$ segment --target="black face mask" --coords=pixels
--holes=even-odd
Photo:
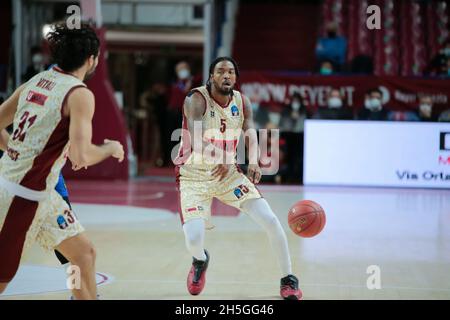
[[[336,36],[336,32],[334,31],[330,31],[327,33],[329,38],[335,38]]]

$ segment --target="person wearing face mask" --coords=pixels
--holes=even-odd
[[[303,100],[300,94],[296,92],[292,96],[289,102],[285,104],[281,113],[280,126],[280,130],[287,132],[297,132],[295,133],[303,132],[304,125],[304,121],[307,117],[306,109],[303,103]]]
[[[352,119],[351,111],[348,107],[344,106],[343,100],[343,96],[338,88],[332,88],[329,92],[327,98],[327,103],[326,107],[320,107],[314,116],[315,119],[321,119],[342,120],[348,120]]]
[[[331,61],[327,60],[326,60],[322,62],[320,66],[319,73],[322,75],[332,75],[334,72],[334,67]]]
[[[417,113],[418,120],[424,122],[434,122],[438,120],[433,112],[433,102],[431,96],[426,95],[421,97],[419,101],[419,105]]]
[[[360,110],[357,117],[358,120],[384,121],[387,120],[387,110],[383,109],[382,98],[382,92],[377,88],[368,91],[365,98],[364,106]]]
[[[191,75],[191,70],[189,65],[186,61],[182,61],[177,63],[175,67],[175,72],[178,79],[172,85],[170,94],[169,105],[169,109],[178,115],[182,114],[180,112],[185,96],[191,90],[193,83],[193,78]]]
[[[168,105],[166,116],[166,122],[163,130],[167,131],[161,134],[168,138],[169,143],[166,143],[164,152],[165,156],[165,163],[171,163],[170,157],[172,149],[179,143],[176,141],[171,141],[170,137],[171,137],[173,131],[181,127],[182,123],[182,107],[187,93],[194,87],[200,85],[200,82],[198,78],[192,76],[190,65],[185,61],[180,61],[175,66],[176,81],[171,86],[169,94]]]
[[[281,136],[286,142],[286,148],[285,156],[288,174],[283,176],[283,181],[290,183],[302,183],[303,179],[303,149],[304,127],[304,121],[308,118],[308,114],[302,96],[296,91],[283,107],[281,114],[280,124]]]
[[[346,38],[337,34],[338,27],[337,27],[336,23],[329,23],[326,28],[326,36],[319,38],[316,47],[316,57],[317,61],[323,61],[328,60],[332,62],[339,69],[346,63],[347,42]]]
[[[23,82],[25,82],[32,78],[35,75],[47,69],[48,65],[46,63],[46,58],[41,48],[37,46],[33,46],[30,51],[31,61],[22,77]]]
[[[258,129],[262,129],[266,127],[267,123],[269,123],[269,115],[268,108],[265,106],[261,104],[260,98],[258,94],[254,94],[251,98],[252,108],[254,120],[255,128]]]

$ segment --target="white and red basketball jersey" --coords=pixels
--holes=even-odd
[[[65,163],[69,137],[69,118],[63,115],[63,107],[70,92],[77,87],[85,87],[84,83],[74,76],[64,72],[56,67],[40,73],[27,82],[20,96],[13,124],[13,132],[10,137],[7,150],[0,160],[0,177],[4,184],[17,185],[35,191],[44,191],[54,188],[61,170]]]
[[[217,147],[236,154],[236,150],[242,131],[244,119],[244,105],[241,93],[237,90],[233,90],[233,94],[229,102],[226,106],[221,106],[210,94],[206,86],[202,86],[194,89],[190,92],[199,92],[205,100],[206,108],[201,121],[204,133],[203,137]],[[193,165],[203,163],[199,166],[208,167],[207,162],[202,155],[192,152],[192,146],[185,133],[183,133],[178,156],[175,162],[177,164]],[[187,121],[183,111],[183,129],[188,130]],[[202,137],[195,137],[196,140]]]

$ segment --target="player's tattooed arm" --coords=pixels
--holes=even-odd
[[[258,145],[257,134],[253,120],[253,114],[251,102],[249,98],[244,95],[242,95],[244,106],[244,118],[243,129],[245,138],[245,142],[247,149],[248,154],[249,162],[247,173],[248,178],[254,183],[258,183],[261,178],[261,170],[259,166],[259,147]]]
[[[8,133],[5,129],[13,122],[15,114],[17,110],[17,107],[20,95],[24,89],[25,85],[21,85],[20,87],[16,89],[14,93],[3,103],[0,106],[0,150],[6,150],[9,137]]]
[[[73,91],[68,98],[67,103],[67,108],[65,108],[65,113],[67,112],[70,117],[69,138],[70,147],[69,148],[69,158],[72,163],[72,168],[76,170],[97,164],[111,156],[118,159],[119,162],[123,161],[124,155],[124,151],[122,145],[118,142],[105,139],[105,143],[99,146],[92,144],[92,122],[95,106],[95,99],[93,94],[88,88],[78,88]]]

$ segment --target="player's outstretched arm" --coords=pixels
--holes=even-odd
[[[74,170],[94,165],[106,159],[111,156],[118,159],[119,162],[123,161],[124,155],[124,151],[122,146],[118,141],[105,140],[104,144],[100,146],[92,144],[92,123],[95,107],[95,99],[93,94],[88,88],[78,88],[71,93],[67,102],[67,109],[70,117],[69,140],[70,145],[69,150],[69,158],[73,165]]]
[[[24,88],[24,85],[21,85],[5,102],[0,105],[0,150],[6,150],[9,137],[9,135],[5,129],[13,122],[15,113],[16,113],[19,99],[20,95]]]
[[[244,110],[244,121],[243,126],[245,141],[247,148],[249,163],[247,174],[248,178],[254,183],[259,183],[261,176],[261,170],[259,166],[259,149],[256,130],[254,125],[252,107],[250,99],[246,96],[242,95],[243,102],[245,107]]]

